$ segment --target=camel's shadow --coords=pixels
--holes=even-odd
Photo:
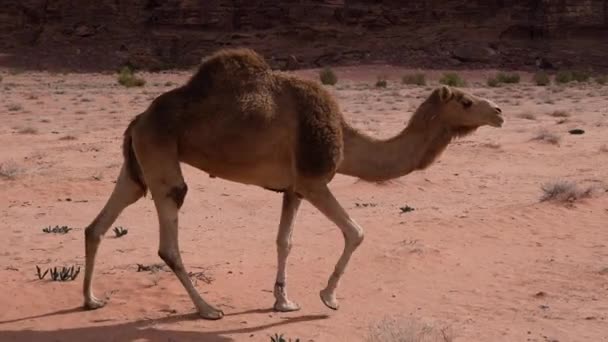
[[[196,313],[176,315],[157,319],[148,319],[116,324],[52,330],[6,330],[1,328],[3,324],[38,318],[79,313],[83,310],[79,307],[71,309],[57,311],[44,314],[6,321],[0,321],[0,341],[15,342],[59,341],[63,342],[80,341],[92,342],[103,341],[144,341],[148,342],[189,341],[198,341],[221,342],[234,341],[234,339],[226,336],[233,334],[251,334],[266,329],[293,323],[324,319],[329,317],[326,315],[305,315],[296,317],[284,318],[275,322],[256,326],[212,331],[193,331],[175,330],[153,327],[154,325],[176,323],[186,321],[201,320]],[[271,312],[271,309],[262,309],[229,314],[226,316],[233,316],[242,314]]]

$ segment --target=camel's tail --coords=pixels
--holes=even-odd
[[[145,194],[147,190],[147,186],[144,180],[140,165],[135,154],[132,144],[132,130],[134,126],[139,118],[139,114],[131,121],[124,133],[123,146],[123,154],[125,166],[127,173],[133,181],[141,187]]]

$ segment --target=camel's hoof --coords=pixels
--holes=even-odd
[[[277,300],[274,305],[274,310],[280,312],[291,312],[300,310],[300,306],[296,303],[288,300],[283,300],[281,301]]]
[[[215,309],[208,309],[210,310],[203,311],[199,311],[199,316],[204,319],[209,320],[218,320],[224,317],[224,315],[223,311]]]
[[[84,308],[87,310],[95,310],[104,307],[106,304],[106,302],[102,300],[92,297],[90,298],[85,300]]]
[[[321,290],[323,291],[320,291],[320,296],[323,303],[329,308],[333,310],[338,310],[339,306],[339,304],[334,294],[330,293],[325,290]]]

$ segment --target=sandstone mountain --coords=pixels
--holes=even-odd
[[[245,46],[255,48],[279,68],[288,68],[373,62],[385,62],[424,68],[446,67],[453,68],[503,67],[534,68],[536,56],[548,59],[558,67],[608,69],[608,0],[356,0],[3,0],[0,9],[0,65],[30,68],[88,70],[114,69],[125,64],[147,69],[191,66],[215,49],[228,46]]]

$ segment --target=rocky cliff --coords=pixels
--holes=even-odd
[[[300,67],[380,61],[416,67],[468,67],[534,67],[534,56],[542,56],[556,64],[570,67],[608,69],[608,0],[284,0],[280,1],[258,0],[0,0],[0,64],[33,68],[100,69],[115,68],[126,63],[139,67],[153,69],[190,66],[215,49],[230,46],[245,46],[254,48],[262,53],[278,67]]]

